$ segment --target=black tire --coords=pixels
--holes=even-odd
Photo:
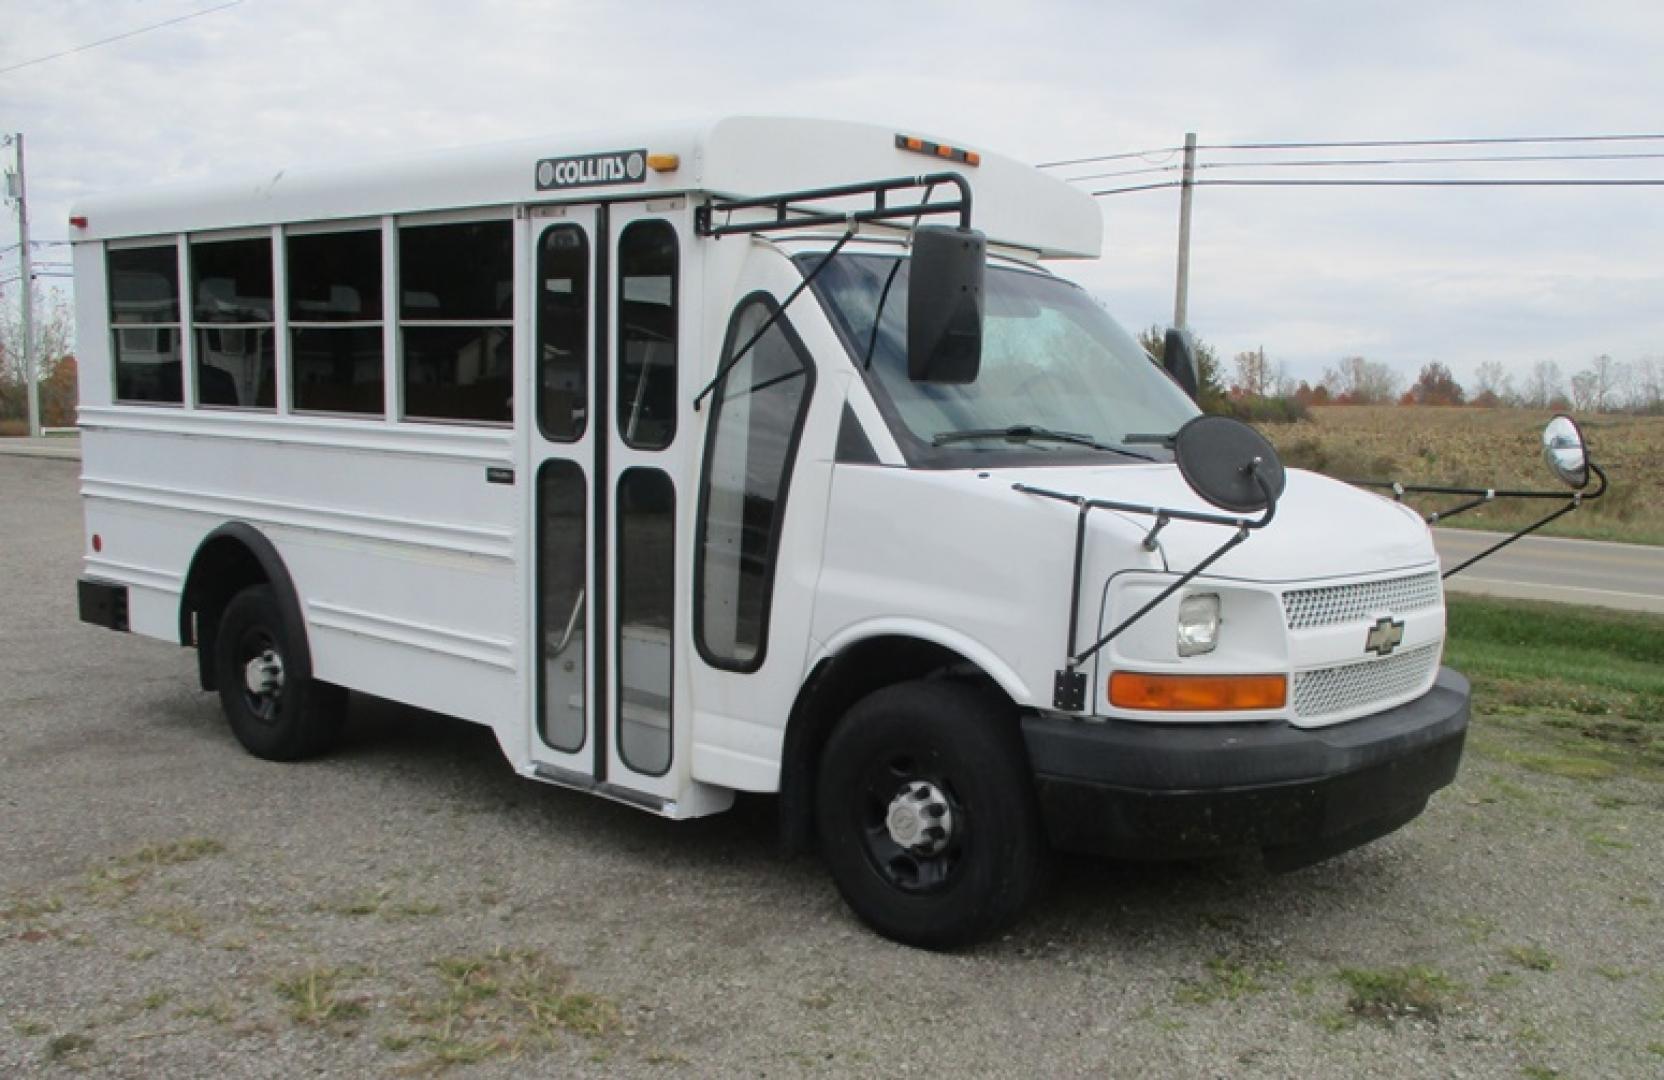
[[[857,915],[880,934],[906,944],[937,950],[983,940],[1014,920],[1032,899],[1044,875],[1046,852],[1026,754],[1012,709],[989,693],[950,681],[915,681],[882,689],[861,700],[839,721],[822,753],[816,791],[816,819],[822,853],[841,895]],[[922,822],[945,822],[935,836],[911,831]],[[910,848],[898,842],[891,815],[898,813],[902,837],[918,839]]]
[[[219,622],[215,648],[215,682],[225,714],[238,741],[254,756],[273,761],[294,761],[314,756],[331,747],[338,735],[345,715],[346,693],[342,688],[311,679],[296,627],[288,626],[271,586],[256,585],[238,592],[225,607]],[[256,657],[265,657],[281,673],[271,688],[259,693],[250,688],[249,665]]]

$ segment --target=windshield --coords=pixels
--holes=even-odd
[[[871,348],[870,384],[899,441],[911,443],[909,457],[988,453],[997,449],[1032,454],[1111,456],[1091,449],[1092,442],[1116,448],[1130,434],[1170,434],[1198,412],[1187,396],[1153,364],[1144,349],[1077,286],[1034,272],[990,266],[986,275],[984,336],[980,372],[974,384],[954,385],[912,382],[907,375],[906,324],[909,260],[891,255],[840,254],[816,276],[812,287],[842,333],[858,368]],[[805,273],[824,257],[818,254],[797,257]],[[872,328],[882,295],[883,308],[876,339]]]

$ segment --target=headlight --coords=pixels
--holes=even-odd
[[[1192,594],[1186,596],[1179,605],[1177,625],[1177,651],[1181,657],[1198,655],[1212,652],[1216,648],[1220,621],[1220,600],[1218,594]]]

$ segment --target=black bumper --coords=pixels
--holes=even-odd
[[[77,581],[78,604],[80,621],[119,631],[128,631],[128,595],[127,586],[83,577]]]
[[[1087,722],[1044,717],[1026,718],[1023,729],[1048,836],[1056,847],[1134,859],[1190,858],[1258,848],[1279,869],[1304,865],[1360,845],[1392,831],[1419,814],[1430,795],[1455,779],[1468,724],[1470,688],[1464,676],[1442,668],[1432,689],[1420,698],[1384,712],[1321,729],[1305,730],[1286,723],[1218,724],[1154,724],[1125,721]]]

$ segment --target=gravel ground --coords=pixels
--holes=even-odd
[[[774,853],[770,802],[755,799],[718,818],[680,824],[513,777],[485,729],[358,698],[347,745],[327,759],[295,767],[263,763],[240,752],[209,695],[194,690],[194,655],[167,644],[79,625],[72,601],[80,541],[75,463],[0,457],[0,1075],[79,1070],[106,1075],[265,1076],[455,1072],[460,1075],[740,1075],[1619,1076],[1664,1075],[1663,792],[1646,782],[1536,776],[1477,753],[1419,821],[1369,848],[1289,876],[1272,876],[1250,862],[1151,867],[1065,862],[1047,899],[1008,937],[973,951],[941,956],[895,946],[856,924],[813,859],[782,862]]]

